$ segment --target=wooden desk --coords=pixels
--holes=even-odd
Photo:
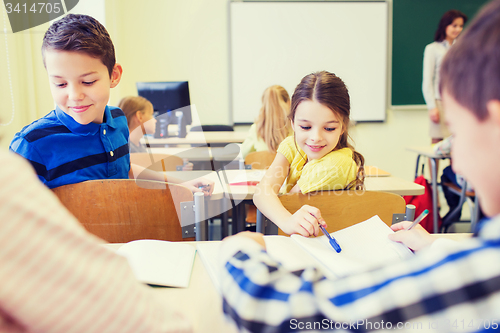
[[[365,177],[386,177],[391,175],[389,172],[385,171],[374,166],[365,165],[364,167],[365,169]]]
[[[432,194],[433,216],[433,223],[434,233],[439,233],[438,222],[439,219],[438,214],[438,201],[437,178],[437,161],[440,159],[447,159],[452,157],[448,155],[446,156],[435,154],[433,148],[430,146],[421,146],[417,147],[409,147],[405,149],[417,153],[417,158],[416,167],[415,178],[418,176],[419,160],[421,156],[429,158],[431,165],[431,182]]]
[[[240,143],[244,141],[248,134],[247,132],[243,131],[226,132],[224,131],[219,132],[215,131],[211,132],[189,132],[185,138],[172,137],[166,138],[141,138],[141,144],[148,144],[152,147],[155,147],[169,145],[182,145],[186,144],[193,145],[206,145],[217,144]]]
[[[234,186],[227,185],[230,183],[244,181],[260,181],[265,174],[265,170],[227,170],[218,172],[227,198],[230,198],[234,200],[245,200],[252,199],[255,190],[255,186],[244,186],[240,185]],[[373,191],[381,191],[388,192],[400,195],[419,195],[424,194],[424,187],[413,182],[391,176],[387,176],[383,177],[365,177],[365,184],[366,190]]]
[[[196,254],[190,283],[188,288],[183,288],[151,287],[152,291],[170,308],[174,308],[188,318],[193,326],[194,332],[205,333],[227,333],[238,332],[236,326],[230,321],[225,318],[222,309],[222,298],[216,289],[198,253]],[[471,237],[471,234],[433,234],[434,237],[443,237],[459,241]],[[115,250],[119,248],[122,244],[105,244],[105,246]],[[196,242],[184,242],[193,246],[196,246]]]

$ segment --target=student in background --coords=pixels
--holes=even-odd
[[[432,139],[432,143],[436,143],[449,136],[449,132],[444,121],[443,112],[439,90],[439,70],[444,57],[446,53],[462,31],[467,19],[466,15],[457,10],[450,10],[443,15],[438,25],[435,35],[434,42],[426,46],[424,52],[422,90],[427,107],[429,111],[430,125],[430,135]]]
[[[285,191],[307,193],[315,191],[347,189],[359,189],[363,187],[364,158],[349,143],[348,127],[350,112],[350,101],[347,88],[342,80],[334,74],[324,71],[305,76],[296,88],[292,97],[290,119],[294,135],[286,138],[280,145],[275,159],[258,186],[254,196],[254,202],[259,210],[287,234],[300,234],[304,236],[318,235],[319,230],[318,223],[325,224],[317,208],[305,205],[293,215],[282,206],[277,195],[286,178]]]
[[[140,140],[144,135],[154,135],[156,130],[156,123],[157,121],[154,116],[154,109],[152,103],[145,98],[140,96],[129,96],[121,99],[118,106],[124,113],[127,119],[130,134],[129,139],[130,153],[145,153],[147,152],[145,147],[141,145]],[[182,170],[185,171],[191,171],[193,168],[193,164],[185,160]]]
[[[437,332],[482,332],[488,330],[498,330],[500,309],[500,234],[500,120],[500,0],[495,0],[484,7],[446,56],[441,69],[441,88],[446,119],[454,136],[452,151],[454,170],[465,176],[474,187],[482,205],[483,211],[491,218],[480,223],[476,237],[457,242],[431,236],[420,225],[406,232],[410,222],[401,222],[392,227],[396,232],[389,237],[393,240],[401,242],[417,252],[413,258],[374,270],[330,280],[314,267],[306,267],[290,272],[267,255],[262,235],[255,233],[245,233],[230,237],[222,243],[220,283],[224,300],[224,310],[240,327],[252,332],[272,332],[292,330],[292,325],[305,327],[320,324],[322,328],[342,328],[346,331],[361,332],[399,328]]]
[[[290,110],[290,98],[286,90],[282,86],[274,85],[265,89],[262,99],[262,106],[260,110],[259,115],[255,123],[249,128],[248,136],[242,144],[241,152],[244,159],[250,152],[259,151],[269,151],[275,153],[280,143],[289,135],[291,131],[288,119],[288,115]]]
[[[23,159],[12,153],[0,152],[0,282],[0,332],[72,332],[76,333],[107,332],[190,332],[190,324],[175,310],[175,306],[157,298],[148,287],[137,281],[125,258],[104,247],[103,241],[86,231],[81,225],[61,204],[55,195],[38,180],[31,166]]]
[[[146,152],[145,147],[140,144],[140,140],[145,134],[154,135],[156,128],[156,120],[153,115],[154,111],[153,105],[146,98],[139,96],[129,96],[124,98],[119,102],[118,107],[122,110],[126,117],[130,134],[129,139],[130,153]]]

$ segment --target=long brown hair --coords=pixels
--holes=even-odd
[[[265,89],[262,99],[262,106],[260,110],[259,115],[256,121],[256,129],[258,137],[262,138],[271,152],[276,152],[280,143],[290,134],[290,127],[288,119],[290,97],[286,90],[282,86],[274,85]]]
[[[326,71],[321,71],[305,76],[297,86],[292,97],[289,117],[293,122],[298,105],[304,101],[315,101],[327,107],[341,119],[343,131],[338,143],[334,150],[345,148],[351,149],[353,153],[353,159],[358,167],[356,178],[346,186],[346,189],[355,189],[353,190],[363,189],[364,179],[364,157],[358,152],[354,148],[348,141],[352,141],[348,133],[350,117],[350,99],[347,87],[343,81],[334,74]]]
[[[435,33],[435,37],[434,40],[438,42],[440,42],[446,39],[446,28],[451,24],[452,24],[455,19],[461,17],[463,20],[464,26],[467,21],[467,16],[463,13],[457,10],[450,10],[443,14],[438,25],[438,27]]]

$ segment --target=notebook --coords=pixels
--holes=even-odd
[[[316,238],[307,238],[299,235],[285,236],[266,236],[265,241],[268,254],[283,265],[287,270],[295,270],[310,266],[318,267],[328,278],[336,278],[374,268],[380,266],[403,260],[413,255],[412,251],[402,244],[389,240],[388,235],[393,232],[377,215],[367,220],[330,234],[335,237],[342,249],[340,253],[335,252],[324,235]],[[207,271],[216,286],[219,290],[218,275],[218,253],[220,242],[197,243],[198,252]]]
[[[137,240],[125,244],[118,249],[116,253],[126,257],[135,275],[138,280],[147,284],[154,285],[174,287],[188,287],[193,267],[196,252],[196,248],[189,244],[156,240]]]

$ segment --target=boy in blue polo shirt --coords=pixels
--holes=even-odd
[[[10,149],[27,159],[34,167],[41,181],[50,188],[92,179],[120,179],[129,177],[130,163],[128,141],[129,136],[126,117],[119,108],[107,106],[111,89],[119,83],[122,73],[122,67],[115,62],[114,46],[105,28],[96,20],[90,16],[69,14],[50,26],[43,39],[42,52],[44,64],[48,74],[52,96],[56,104],[56,109],[22,129],[11,142]]]
[[[120,108],[107,106],[111,89],[119,83],[122,73],[122,68],[115,60],[114,46],[105,28],[96,20],[90,16],[69,14],[51,25],[45,34],[42,47],[43,61],[48,74],[52,97],[56,104],[56,109],[22,129],[13,139],[9,148],[28,160],[36,171],[40,180],[50,188],[96,179],[125,179],[138,174],[140,178],[163,181],[167,180],[164,174],[147,170],[137,165],[130,165],[129,148],[129,131],[126,117]],[[183,181],[169,177],[168,181],[182,184],[194,192],[202,192],[206,195],[211,195],[214,182],[203,178]]]

